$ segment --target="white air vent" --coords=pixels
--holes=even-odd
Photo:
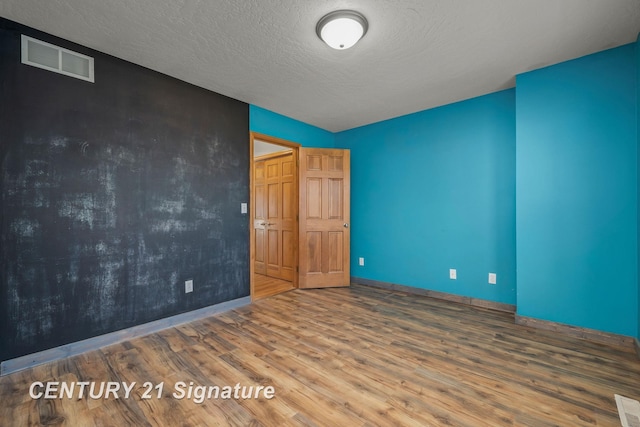
[[[21,36],[22,52],[22,63],[51,71],[91,82],[94,82],[94,59],[90,57],[23,35]]]
[[[614,394],[622,426],[625,427],[640,427],[640,403],[636,400],[624,397],[620,395]]]

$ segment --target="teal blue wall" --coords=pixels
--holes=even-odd
[[[342,132],[336,134],[336,147],[351,149],[351,218],[352,226],[351,271],[353,276],[512,304],[516,302],[515,205],[515,90],[508,90]],[[497,273],[497,285],[488,285],[488,272]],[[457,268],[458,280],[449,279],[449,268]],[[358,266],[358,257],[365,257],[365,267]]]
[[[249,116],[249,127],[251,131],[279,138],[298,143],[306,147],[310,147],[333,148],[335,144],[335,138],[333,133],[285,116],[254,105],[250,105]]]
[[[516,116],[517,128],[516,154],[517,226],[517,311],[521,315],[631,336],[638,336],[638,215],[636,104],[636,61],[634,44],[630,44],[517,76]]]
[[[636,121],[637,147],[638,157],[637,167],[640,168],[640,34],[635,45],[636,51],[636,105],[637,120]],[[638,285],[638,322],[637,337],[640,341],[640,283]],[[640,216],[640,171],[637,172],[638,184],[638,212]],[[640,249],[639,247],[638,270],[638,280],[640,281]],[[638,227],[638,241],[640,244],[640,227]],[[640,223],[640,218],[638,218],[638,219]]]

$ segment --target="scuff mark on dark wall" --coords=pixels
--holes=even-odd
[[[248,105],[0,18],[0,151],[2,204],[0,214],[0,360],[5,360],[207,306],[249,295],[249,259],[247,216],[240,214],[240,203],[249,201]],[[94,84],[20,64],[20,33],[94,57],[96,80]],[[194,279],[194,293],[184,294],[184,280]]]

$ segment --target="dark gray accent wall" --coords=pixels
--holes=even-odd
[[[0,18],[0,360],[5,360],[188,311],[249,295],[249,241],[247,216],[240,213],[240,204],[249,200],[249,105]],[[95,58],[95,84],[21,64],[20,41],[21,33]],[[184,294],[184,280],[194,280],[194,293]]]

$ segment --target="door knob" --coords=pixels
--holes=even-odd
[[[349,224],[348,223],[344,223],[343,226],[344,228],[348,228],[349,226]]]

